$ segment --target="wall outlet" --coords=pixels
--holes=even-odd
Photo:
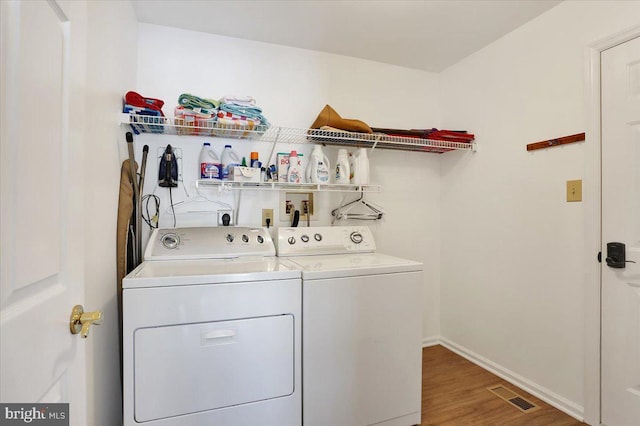
[[[233,217],[234,217],[233,212],[233,210],[218,210],[217,213],[217,225],[220,226],[233,226],[235,225]]]
[[[262,226],[265,227],[269,226],[270,227],[274,226],[274,213],[273,209],[262,209]],[[269,224],[267,224],[267,219],[269,219]]]

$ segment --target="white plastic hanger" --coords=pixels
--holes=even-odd
[[[385,212],[383,209],[372,204],[364,199],[364,192],[361,192],[360,197],[357,199],[341,205],[330,213],[336,218],[333,220],[346,220],[350,219],[357,220],[381,220]],[[349,212],[357,206],[364,206],[364,211],[360,212]]]
[[[221,206],[225,209],[232,210],[232,206],[226,203],[215,200],[212,200],[200,194],[199,194],[194,197],[189,197],[182,201],[177,202],[167,207],[166,213],[171,214],[175,211],[175,214],[184,214],[207,213],[216,212]]]

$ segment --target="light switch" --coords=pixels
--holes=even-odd
[[[566,194],[567,202],[582,202],[582,180],[571,180],[567,182],[567,187]]]

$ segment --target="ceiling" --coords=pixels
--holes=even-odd
[[[134,6],[139,22],[168,26],[233,37],[338,54],[434,72],[439,72],[475,52],[560,3],[560,0],[472,0],[420,1],[388,0],[384,1],[348,0],[215,0],[133,0]]]

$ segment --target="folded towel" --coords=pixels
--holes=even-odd
[[[256,106],[256,100],[250,96],[227,95],[220,99],[221,104],[222,103],[239,105],[248,106]]]
[[[219,112],[218,120],[218,124],[222,126],[248,126],[253,127],[261,124],[261,121],[256,119],[245,117],[220,115]]]
[[[217,117],[217,110],[212,110],[216,112],[210,113],[206,113],[202,112],[199,108],[195,109],[188,108],[181,106],[177,106],[174,111],[174,116],[179,117],[189,116],[196,117],[203,119],[208,119]],[[206,111],[211,111],[210,109]]]
[[[124,104],[123,108],[123,112],[133,114],[140,115],[159,116],[163,116],[162,112],[154,109],[145,108],[141,107],[133,106],[129,104]]]
[[[229,112],[234,114],[241,115],[253,118],[257,118],[261,116],[262,109],[258,107],[254,107],[242,106],[234,104],[230,104],[222,103],[220,106],[220,110],[225,112]]]
[[[180,95],[178,101],[179,105],[185,107],[190,108],[199,112],[206,113],[216,113],[212,110],[217,110],[219,106],[219,102],[215,100],[203,98],[198,97],[190,94],[185,93]]]
[[[237,116],[241,118],[253,119],[259,122],[257,124],[269,125],[268,121],[262,114],[262,109],[258,107],[253,107],[241,106],[233,104],[226,104],[222,103],[224,104],[220,104],[220,111],[217,117],[224,116],[228,113],[232,114],[232,117]]]
[[[136,92],[130,91],[125,94],[124,100],[126,104],[136,107],[146,108],[159,111],[162,113],[161,109],[164,104],[164,101],[157,99],[144,97]],[[164,114],[161,115],[164,116]]]

